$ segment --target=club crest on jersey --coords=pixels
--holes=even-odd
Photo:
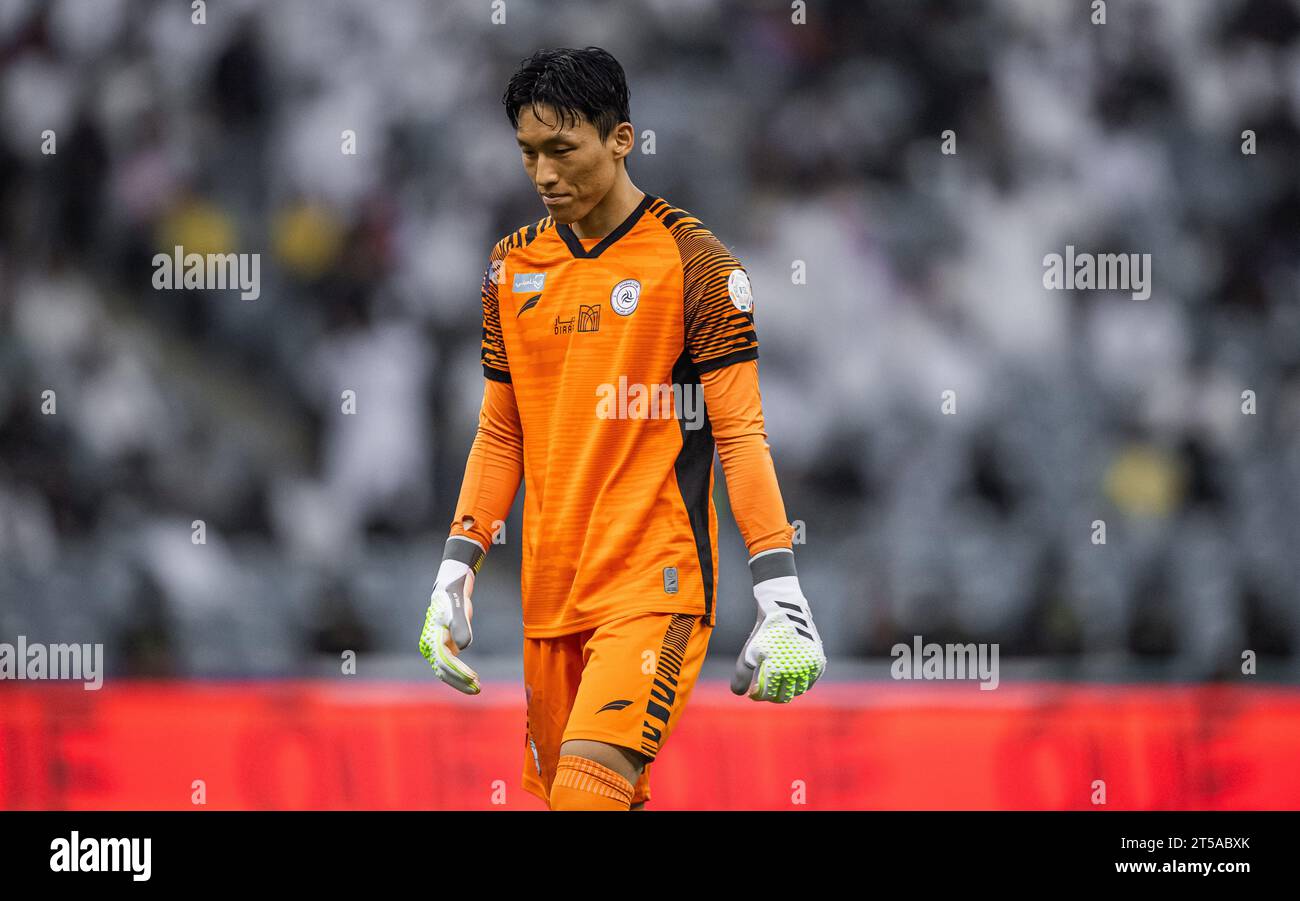
[[[625,279],[613,287],[610,299],[611,306],[617,315],[628,316],[634,312],[638,304],[641,285],[637,279]]]
[[[728,290],[730,298],[733,304],[739,311],[747,313],[752,309],[753,302],[751,285],[747,275],[743,269],[732,269],[728,279]]]

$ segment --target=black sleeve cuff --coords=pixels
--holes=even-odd
[[[455,536],[451,536],[445,542],[443,560],[455,560],[463,563],[470,567],[475,573],[479,571],[485,558],[485,553],[477,543],[471,539]]]
[[[790,576],[797,576],[792,550],[779,549],[768,552],[763,552],[751,559],[749,565],[754,585],[775,578]]]

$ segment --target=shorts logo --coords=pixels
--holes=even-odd
[[[540,291],[543,289],[546,273],[516,273],[513,282],[513,292]]]
[[[623,316],[631,315],[635,310],[638,304],[641,285],[636,279],[625,279],[614,286],[610,298],[611,306],[618,315]]]
[[[632,702],[631,700],[620,699],[607,703],[597,711],[597,713],[604,712],[608,710],[618,711],[630,706]]]
[[[732,270],[728,278],[728,293],[733,304],[739,311],[747,313],[752,309],[753,302],[751,285],[747,275],[743,269],[736,268]]]

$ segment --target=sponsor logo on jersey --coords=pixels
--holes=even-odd
[[[540,291],[543,289],[546,273],[515,273],[513,283],[513,292]]]
[[[577,328],[578,332],[595,332],[599,331],[600,325],[600,313],[601,305],[597,304],[593,305],[580,304],[578,314],[578,323]]]
[[[539,302],[542,295],[540,294],[536,294],[526,300],[524,304],[520,308],[517,314],[517,318],[522,315],[522,313],[536,306]]]

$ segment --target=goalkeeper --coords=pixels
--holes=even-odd
[[[479,693],[478,677],[460,654],[472,645],[473,582],[492,543],[492,523],[505,520],[521,483],[525,486],[521,574],[527,726],[522,747],[523,785],[554,809],[641,809],[650,797],[649,770],[681,715],[700,671],[716,616],[717,518],[712,499],[715,449],[722,462],[735,519],[747,547],[758,615],[736,663],[732,691],[756,700],[784,703],[809,690],[827,666],[823,647],[796,574],[792,538],[766,437],[758,383],[758,345],[750,280],[743,266],[697,217],[635,187],[625,161],[635,145],[623,69],[608,52],[592,48],[538,51],[512,76],[503,99],[527,175],[549,215],[506,235],[492,249],[481,287],[484,390],[478,427],[421,634],[420,649],[441,680],[467,694]]]

